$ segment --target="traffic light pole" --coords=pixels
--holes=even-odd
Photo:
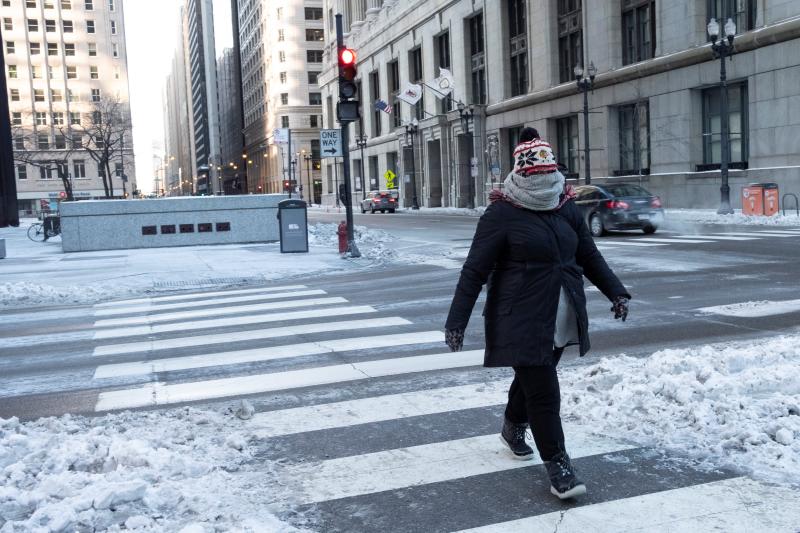
[[[348,252],[350,257],[360,257],[361,255],[356,245],[354,235],[354,226],[352,204],[351,175],[349,148],[349,122],[340,120],[341,128],[341,136],[342,150],[345,193],[345,205],[347,230]],[[344,46],[343,39],[343,23],[341,14],[336,14],[336,21],[337,50],[341,50]]]

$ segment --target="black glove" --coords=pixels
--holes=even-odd
[[[446,329],[445,332],[445,342],[452,352],[458,352],[462,350],[464,338],[464,330],[460,329]]]
[[[622,296],[617,296],[613,301],[613,305],[611,310],[614,314],[614,319],[622,319],[623,322],[625,322],[628,315],[629,309],[628,302],[629,304],[629,298]]]

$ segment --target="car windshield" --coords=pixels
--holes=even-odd
[[[608,185],[604,186],[604,189],[613,196],[618,197],[628,197],[653,196],[648,191],[638,185],[626,184],[619,184],[617,185]]]

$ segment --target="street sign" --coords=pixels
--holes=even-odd
[[[395,180],[397,176],[396,175],[392,170],[387,170],[384,175],[384,177],[386,181],[386,185],[387,189],[395,189],[396,187]]]
[[[478,161],[478,159],[474,157],[473,156],[470,160],[470,169],[471,177],[473,178],[477,178],[479,174]]]
[[[343,156],[342,149],[341,134],[341,130],[337,129],[324,129],[320,131],[321,158],[341,157]]]
[[[289,128],[276,128],[273,132],[274,143],[279,144],[289,144]]]

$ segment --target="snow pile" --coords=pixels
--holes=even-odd
[[[310,246],[338,247],[338,236],[337,234],[338,224],[330,223],[319,223],[310,225],[308,228]],[[357,245],[368,244],[384,244],[393,241],[395,237],[385,231],[378,229],[368,228],[364,226],[354,226],[354,236]]]
[[[800,300],[796,299],[795,300],[775,301],[764,300],[760,301],[751,301],[718,306],[707,307],[696,309],[701,313],[750,318],[778,315],[800,311]]]
[[[295,530],[264,510],[267,502],[275,500],[262,490],[265,473],[243,472],[243,466],[250,457],[247,444],[252,437],[242,430],[241,420],[217,413],[187,408],[159,413],[125,413],[97,418],[70,417],[49,418],[23,424],[14,419],[0,419],[0,529],[3,533],[30,531],[115,531],[134,529],[151,532],[183,531],[190,532],[239,531],[282,532]]]
[[[8,282],[0,284],[0,307],[12,307],[19,308],[47,304],[58,304],[62,305],[75,304],[88,304],[140,292],[123,286],[115,285],[51,285],[28,282]]]
[[[800,226],[800,218],[787,210],[787,216],[777,214],[771,217],[744,215],[739,211],[729,215],[718,215],[715,210],[707,209],[666,209],[665,214],[665,225],[671,227],[676,223],[708,224],[717,225],[745,225],[768,226]]]
[[[642,359],[629,357],[605,358],[598,363],[587,367],[564,369],[562,378],[563,412],[602,433],[624,436],[647,446],[663,447],[702,461],[711,467],[732,467],[767,481],[797,483],[800,478],[800,376],[800,336],[788,336],[766,341],[707,346],[685,350],[664,350]]]

